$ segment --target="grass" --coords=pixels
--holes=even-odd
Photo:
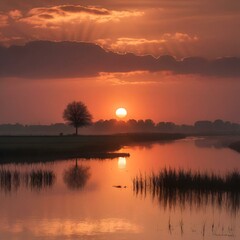
[[[236,141],[238,142],[235,142],[231,144],[230,145],[229,147],[234,150],[240,153],[240,141]]]
[[[169,141],[184,138],[185,136],[181,134],[169,134],[149,133],[151,134],[139,133],[134,134],[99,135],[73,136],[0,136],[0,163],[17,162],[51,161],[56,159],[77,158],[105,158],[126,157],[130,155],[126,153],[115,153],[124,146],[137,144],[146,142]]]
[[[188,171],[183,170],[167,169],[165,168],[157,174],[153,174],[147,177],[143,177],[142,175],[136,176],[133,180],[133,189],[136,194],[146,194],[147,190],[151,193],[154,198],[157,197],[160,203],[161,203],[165,206],[173,207],[177,205],[185,206],[186,203],[199,205],[205,205],[209,203],[221,206],[225,204],[228,207],[234,211],[238,210],[240,206],[240,174],[238,171],[234,171],[223,176],[212,174]]]
[[[17,191],[21,186],[25,186],[27,188],[39,190],[50,187],[54,184],[55,180],[55,175],[53,171],[37,170],[31,170],[33,171],[23,173],[15,170],[13,171],[8,170],[4,169],[0,169],[0,190],[4,191],[5,192],[10,192],[13,190]]]

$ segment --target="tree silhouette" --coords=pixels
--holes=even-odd
[[[70,103],[69,103],[63,113],[63,118],[67,123],[68,124],[75,127],[76,131],[76,135],[78,135],[78,128],[90,125],[92,122],[92,116],[89,112],[85,104],[81,102],[78,102],[74,101]]]

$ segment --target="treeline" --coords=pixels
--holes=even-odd
[[[138,132],[153,132],[174,133],[197,134],[240,134],[240,124],[227,121],[220,120],[220,119],[213,121],[198,121],[193,124],[195,125],[178,125],[172,122],[163,122],[155,123],[150,119],[143,120],[139,120],[131,119],[127,121],[119,121],[115,119],[111,119],[109,120],[100,120],[95,122],[89,127],[83,128],[80,130],[80,134],[111,134],[115,133]],[[45,125],[33,125],[11,124],[4,124],[0,125],[0,135],[59,135],[74,134],[75,131],[72,127],[62,123],[55,123],[57,124]]]
[[[62,123],[58,123],[49,125],[24,125],[17,123],[15,124],[4,124],[0,125],[0,135],[58,135],[62,133],[63,134],[72,134],[74,131],[75,130],[71,127],[67,125]]]

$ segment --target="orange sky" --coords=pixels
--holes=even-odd
[[[1,107],[0,111],[2,123],[13,122],[28,123],[32,124],[62,122],[62,113],[67,103],[73,100],[80,100],[86,103],[95,120],[115,118],[115,112],[116,108],[124,106],[128,111],[128,118],[143,119],[152,118],[155,122],[162,121],[173,121],[179,123],[192,123],[197,120],[202,119],[214,120],[218,118],[239,122],[240,118],[238,109],[239,105],[239,83],[235,81],[228,82],[216,80],[207,81],[203,78],[194,79],[196,77],[182,76],[183,80],[181,82],[178,77],[174,81],[162,79],[162,82],[121,83],[107,82],[101,82],[95,79],[87,79],[79,81],[78,79],[44,80],[30,80],[22,81],[18,79],[14,80],[6,80],[1,82],[1,96],[0,94]]]
[[[35,0],[0,0],[0,50],[3,56],[0,60],[0,123],[24,123],[29,124],[62,122],[62,113],[65,106],[72,100],[82,101],[87,105],[95,120],[115,118],[115,110],[119,107],[125,107],[128,111],[128,118],[142,119],[151,118],[156,122],[161,121],[172,121],[178,123],[192,123],[197,120],[209,119],[214,120],[219,118],[236,122],[240,122],[239,104],[240,81],[240,59],[240,33],[238,24],[240,20],[240,2],[235,0],[198,0],[194,1],[178,0],[152,0],[136,2],[132,0],[128,1],[123,0],[101,1],[91,0],[86,3],[76,0]],[[97,49],[90,53],[89,70],[81,58],[86,59],[88,52],[84,56],[77,55],[72,57],[71,61],[61,47],[58,52],[50,51],[46,54],[41,55],[41,46],[36,44],[31,47],[25,47],[21,50],[4,48],[16,45],[22,45],[37,40],[80,42],[96,43],[108,51],[119,53],[131,52],[137,55],[152,55],[156,57],[168,55],[179,61],[172,65],[165,59],[166,68],[159,65],[153,66],[153,59],[145,59],[147,65],[138,67],[139,57],[134,64],[129,55],[129,68],[120,64],[121,55],[115,55],[115,65],[108,66],[107,61],[102,56],[111,58],[111,54],[99,55]],[[192,57],[201,57],[208,61],[212,61],[202,68],[199,61]],[[61,54],[53,59],[64,58],[66,66],[52,60],[52,55]],[[223,60],[216,70],[217,57]],[[50,65],[51,71],[45,70],[44,62]],[[83,73],[78,68],[79,64],[84,64],[80,69],[87,70]],[[30,54],[33,60],[24,62]],[[182,62],[185,57],[191,57],[188,61]],[[76,64],[72,62],[75,56]],[[225,57],[236,57],[230,59]]]

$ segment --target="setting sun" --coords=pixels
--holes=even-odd
[[[120,118],[123,118],[127,116],[127,110],[124,108],[118,108],[116,111],[116,116]]]

